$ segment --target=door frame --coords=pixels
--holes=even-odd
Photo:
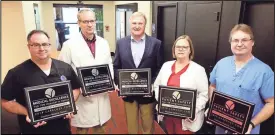
[[[153,5],[152,8],[153,6],[153,18],[155,23],[152,24],[155,24],[155,28],[156,28],[154,32],[154,37],[158,38],[159,34],[158,36],[158,29],[160,26],[159,27],[158,23],[160,19],[160,8],[169,7],[176,7],[176,17],[178,14],[178,2],[171,2],[167,3],[156,3],[156,8],[155,10]],[[175,27],[176,25],[175,31],[176,29],[175,34],[175,40],[177,36],[177,16],[176,18],[176,23]],[[154,16],[155,14],[156,11],[156,16]],[[152,34],[153,36],[153,33]]]
[[[266,4],[264,3],[274,4],[274,1],[241,1],[241,8],[239,20],[239,23],[241,23],[245,22],[246,16],[245,18],[246,9],[248,4]]]
[[[134,10],[133,11],[133,12],[137,12],[138,10],[138,3],[130,3],[126,4],[123,4],[115,5],[115,25],[117,20],[117,16],[116,13],[118,9],[127,9],[125,10],[130,9]],[[117,27],[117,26],[116,24],[115,26],[115,41],[117,41],[116,37],[117,37],[116,31]],[[125,32],[126,35],[126,29],[127,25],[124,26]],[[125,22],[129,21],[127,20],[126,19],[126,15],[125,17]]]

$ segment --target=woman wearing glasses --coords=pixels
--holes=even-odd
[[[177,38],[172,48],[172,56],[177,59],[175,60],[164,63],[155,81],[154,85],[154,89],[156,93],[156,100],[158,100],[159,86],[160,85],[178,87],[188,88],[197,90],[197,94],[195,114],[195,120],[177,118],[166,116],[164,120],[165,126],[168,134],[192,134],[200,129],[203,123],[204,119],[204,111],[205,105],[208,100],[208,82],[206,73],[204,68],[200,65],[191,60],[194,58],[194,48],[191,40],[189,36],[184,35]],[[162,121],[163,117],[162,115],[158,115],[158,120]]]

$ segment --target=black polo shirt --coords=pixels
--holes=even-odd
[[[6,76],[1,87],[2,99],[10,100],[14,100],[27,108],[27,105],[25,99],[24,88],[27,87],[46,84],[50,83],[59,82],[61,81],[61,76],[64,75],[71,83],[72,89],[77,89],[81,87],[81,83],[74,71],[70,65],[64,62],[52,58],[52,63],[49,76],[46,75],[33,61],[29,59],[19,65],[8,71]],[[47,121],[47,124],[37,128],[34,128],[30,123],[26,122],[26,116],[18,115],[18,120],[21,132],[24,133],[35,133],[39,134],[43,133],[70,134],[71,132],[70,124],[68,119],[59,118],[57,119]]]

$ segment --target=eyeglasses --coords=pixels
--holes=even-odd
[[[49,43],[44,43],[40,44],[38,43],[35,43],[31,44],[27,44],[33,48],[37,49],[41,47],[42,46],[44,48],[49,48],[51,44]]]
[[[85,24],[89,24],[89,23],[93,24],[97,21],[95,20],[82,20],[84,21],[80,20],[79,21]]]
[[[189,49],[189,46],[176,46],[174,47],[178,50],[182,49],[185,50]]]
[[[237,39],[231,40],[231,43],[238,44],[240,42],[245,44],[246,43],[250,41],[251,40],[253,39],[248,39],[244,38],[246,39],[240,39],[242,40]]]

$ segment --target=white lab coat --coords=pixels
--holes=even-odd
[[[108,64],[113,78],[113,70],[112,59],[110,54],[110,50],[108,42],[104,39],[102,37],[96,36],[95,59],[90,50],[81,33],[77,34],[65,42],[64,43],[61,51],[59,55],[58,59],[63,61],[71,65],[76,73],[76,67],[88,66],[104,64]],[[73,117],[71,121],[71,125],[75,127],[93,127],[97,125],[102,125],[106,122],[111,118],[111,108],[109,96],[107,92],[104,93],[96,94],[90,97],[84,97],[81,93],[76,103],[78,111],[74,118]]]

